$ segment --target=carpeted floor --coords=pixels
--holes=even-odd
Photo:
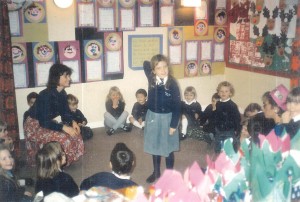
[[[132,180],[144,187],[145,191],[147,191],[149,187],[145,180],[153,172],[152,163],[152,156],[143,152],[143,132],[141,129],[135,128],[130,132],[119,132],[109,137],[105,132],[105,128],[98,128],[93,130],[94,134],[93,138],[85,142],[85,154],[80,159],[80,160],[65,168],[65,172],[69,173],[80,186],[82,180],[97,172],[104,171],[110,171],[109,162],[111,150],[117,142],[123,142],[135,153],[136,159],[136,165],[132,175]],[[174,169],[182,172],[195,161],[202,167],[206,167],[206,154],[214,158],[214,154],[212,146],[203,141],[199,141],[194,139],[189,138],[180,142],[180,151],[175,152],[175,165]],[[24,166],[18,170],[19,177],[32,177],[35,181],[35,168]],[[165,168],[165,161],[162,157],[161,168],[161,174]],[[32,187],[27,187],[32,191],[35,189]],[[20,147],[24,149],[24,144]]]

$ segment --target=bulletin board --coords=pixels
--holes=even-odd
[[[128,38],[128,42],[129,52],[128,57],[129,67],[134,70],[142,70],[143,68],[143,62],[146,60],[150,60],[153,56],[154,55],[158,54],[162,54],[163,47],[162,46],[163,35],[129,35]]]

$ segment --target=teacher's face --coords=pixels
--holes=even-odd
[[[59,82],[59,86],[62,87],[69,87],[70,85],[71,78],[69,74],[68,76],[67,73],[64,73],[64,74],[60,76]]]

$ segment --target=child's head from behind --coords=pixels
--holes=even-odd
[[[116,100],[120,101],[124,101],[123,98],[122,94],[120,90],[117,86],[112,86],[114,87],[111,87],[107,96],[107,100],[112,100],[112,101]]]
[[[218,93],[214,93],[212,96],[211,100],[212,104],[212,105],[216,105],[216,104],[220,99],[220,95],[219,97]]]
[[[169,74],[169,61],[167,57],[163,55],[159,54],[154,56],[153,56],[151,60],[151,65],[152,73],[160,78],[164,78],[168,76]]]
[[[220,83],[219,84],[217,88],[217,92],[220,97],[221,100],[224,101],[232,97],[233,96],[234,96],[235,91],[232,84],[231,83],[227,81],[224,81]]]
[[[134,160],[134,155],[132,151],[123,143],[117,143],[111,153],[110,161],[112,169],[115,173],[122,175],[123,174],[128,174],[132,171]]]
[[[292,116],[293,117],[294,117],[300,114],[300,87],[296,87],[292,89],[288,95],[287,98],[286,103],[287,101],[287,110],[291,112]]]
[[[0,138],[3,139],[8,137],[7,124],[6,122],[0,119]]]
[[[79,101],[77,97],[71,94],[68,94],[67,97],[68,104],[71,111],[74,112],[75,112],[78,107],[78,105]]]
[[[244,117],[250,118],[251,117],[252,117],[262,110],[261,106],[257,103],[251,103],[245,108],[244,113]]]
[[[39,95],[35,92],[32,92],[28,94],[27,97],[27,102],[29,106],[29,107],[33,106],[33,105],[35,102],[38,96]]]
[[[12,156],[11,155],[9,148],[3,144],[0,144],[0,172],[1,174],[5,174],[5,171],[8,171],[13,169],[14,167],[14,160]]]
[[[197,93],[196,94],[196,89],[194,87],[190,86],[189,86],[185,88],[184,95],[185,100],[190,103],[191,102],[195,99],[196,99]]]
[[[146,90],[142,89],[139,89],[137,90],[135,95],[136,95],[137,102],[142,105],[145,104],[145,103],[147,99],[147,94]]]
[[[54,142],[49,142],[44,145],[37,153],[36,157],[37,171],[37,176],[40,178],[50,178],[54,177],[57,173],[59,173],[61,168],[66,162],[66,157],[64,152],[59,142],[56,142],[52,141]]]

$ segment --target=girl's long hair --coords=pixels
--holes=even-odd
[[[44,145],[37,153],[36,157],[37,171],[37,178],[45,179],[48,178],[52,178],[58,174],[61,170],[61,164],[62,158],[65,154],[59,142],[49,142]]]
[[[19,187],[18,181],[17,180],[15,176],[11,177],[8,175],[7,171],[2,168],[2,166],[0,166],[0,175],[4,176],[6,179],[14,183],[15,185],[15,186]],[[4,144],[0,144],[0,152],[3,151],[7,150],[9,152],[10,154],[10,152],[9,148],[5,145]]]
[[[118,101],[125,102],[122,94],[120,90],[117,86],[114,86],[110,88],[109,92],[106,97],[106,101],[112,100],[111,99],[111,97],[112,93],[116,92],[117,93],[120,95],[120,100]]]
[[[153,56],[150,63],[151,65],[151,75],[150,84],[150,88],[152,88],[156,87],[156,75],[153,73],[155,68],[158,64],[159,62],[163,61],[167,63],[168,69],[169,70],[168,79],[165,85],[165,88],[168,89],[169,89],[171,82],[174,81],[176,82],[175,78],[172,75],[172,71],[170,67],[169,59],[165,56],[161,54],[156,54],[158,55]]]

